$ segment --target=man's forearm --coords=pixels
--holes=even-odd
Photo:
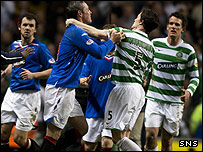
[[[107,39],[107,31],[105,30],[101,30],[89,25],[83,23],[74,19],[67,19],[66,21],[66,25],[69,26],[69,24],[73,24],[77,26],[77,27],[82,29],[86,32],[91,36],[98,39]]]
[[[11,75],[12,71],[12,64],[9,64],[5,70],[4,70],[6,74],[7,74]]]
[[[80,28],[81,28],[91,36],[98,39],[105,39],[106,41],[107,37],[107,33],[106,30],[100,30],[89,25],[85,24],[84,25],[86,26],[80,26],[82,27],[77,26]]]
[[[48,79],[48,78],[51,73],[52,69],[49,69],[39,72],[34,73],[34,78],[37,79]]]

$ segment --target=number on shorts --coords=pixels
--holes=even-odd
[[[111,120],[112,118],[112,111],[108,111],[108,120]]]

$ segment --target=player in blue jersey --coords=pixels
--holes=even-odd
[[[39,112],[41,103],[39,89],[39,79],[47,79],[51,72],[52,65],[55,62],[48,49],[45,44],[42,43],[33,36],[36,32],[38,24],[38,20],[33,14],[27,13],[22,16],[19,20],[18,28],[20,32],[21,36],[21,40],[14,41],[11,45],[11,49],[18,47],[22,48],[22,51],[28,47],[34,47],[34,54],[31,55],[24,60],[12,64],[7,67],[12,69],[12,73],[9,88],[8,88],[1,106],[1,150],[8,151],[9,147],[9,139],[11,132],[13,126],[16,125],[16,128],[14,132],[14,140],[22,149],[34,151],[40,150],[38,144],[33,140],[27,138],[29,132],[32,128],[38,117]]]
[[[79,76],[81,72],[83,64],[88,54],[101,59],[113,49],[115,43],[119,42],[124,37],[124,33],[114,31],[111,36],[109,40],[102,44],[98,45],[96,40],[90,38],[86,32],[74,25],[72,25],[67,28],[61,41],[59,45],[56,62],[51,73],[46,85],[45,92],[44,120],[47,122],[47,128],[43,143],[41,147],[42,151],[54,150],[56,147],[56,143],[60,136],[62,130],[66,124],[72,110],[73,110],[75,99],[75,90],[78,86],[79,80]],[[88,24],[91,23],[91,12],[89,9],[87,4],[83,1],[70,1],[66,9],[66,14],[68,18],[74,18],[81,22]]]
[[[111,74],[113,59],[113,55],[115,51],[114,49],[102,59],[97,59],[89,55],[86,60],[84,64],[82,72],[80,76],[80,84],[85,85],[89,85],[89,90],[88,99],[85,116],[88,124],[88,132],[83,136],[84,146],[84,151],[95,151],[97,147],[99,141],[101,141],[101,150],[104,151],[111,151],[113,146],[112,135],[110,130],[104,129],[104,113],[107,100],[108,97],[110,92],[115,85],[111,83],[110,78],[111,80]],[[112,24],[106,24],[103,28],[103,29],[116,27],[116,25]]]
[[[89,55],[86,60],[83,69],[81,76],[80,83],[86,85],[87,85],[88,82],[85,80],[89,80],[89,76],[91,76],[91,79],[89,83],[89,91],[88,99],[85,116],[88,124],[88,133],[83,136],[84,146],[84,151],[95,151],[98,143],[101,139],[101,137],[105,137],[102,140],[106,143],[101,146],[102,150],[106,150],[110,151],[113,145],[112,141],[109,142],[109,138],[111,140],[112,136],[110,130],[107,130],[103,128],[104,118],[104,112],[107,99],[110,92],[114,86],[110,81],[113,57],[113,52],[111,52],[102,59],[96,59],[93,57]]]
[[[79,132],[83,136],[83,140],[81,150],[88,151],[95,151],[97,147],[98,143],[101,139],[102,136],[102,142],[101,149],[107,151],[111,151],[113,145],[111,131],[109,130],[103,129],[104,113],[107,98],[114,85],[110,82],[113,56],[114,50],[109,53],[102,59],[97,59],[89,55],[87,57],[83,66],[82,72],[80,76],[80,85],[85,86],[89,86],[88,101],[85,116],[84,115],[80,106],[79,103],[74,105],[74,109],[71,113],[63,133],[59,139],[57,143],[57,150],[66,150],[71,146],[69,145],[77,144],[77,142],[74,142],[76,134],[73,132]],[[88,132],[83,130],[87,129],[83,121],[83,117],[86,117],[88,128]],[[70,130],[70,124],[74,129]],[[70,140],[70,136],[72,137]]]

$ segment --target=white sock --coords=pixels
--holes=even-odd
[[[147,149],[146,146],[146,144],[144,147],[145,151],[158,151],[158,145],[153,149]]]
[[[125,137],[121,139],[115,144],[124,151],[142,151],[140,147],[134,142],[128,138],[126,137]]]

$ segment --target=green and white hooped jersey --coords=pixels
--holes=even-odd
[[[121,30],[125,33],[126,37],[122,42],[116,45],[116,51],[114,55],[113,64],[111,74],[111,79],[112,83],[116,84],[131,83],[138,83],[142,85],[144,77],[144,75],[149,75],[149,69],[150,71],[152,66],[154,53],[155,49],[152,43],[149,39],[147,34],[141,31],[137,30],[132,30],[124,29],[120,27],[116,27],[118,28],[113,28],[118,31]]]
[[[173,103],[184,104],[184,102],[180,100],[180,96],[184,95],[181,89],[184,88],[184,81],[187,73],[190,79],[190,81],[189,85],[186,89],[191,93],[191,97],[199,84],[199,79],[198,64],[197,59],[194,48],[189,44],[184,42],[183,40],[176,46],[175,47],[170,45],[167,41],[167,37],[165,38],[157,38],[153,40],[152,41],[156,49],[155,51],[153,68],[152,73],[152,75],[146,97],[147,98],[155,101],[167,103]]]

